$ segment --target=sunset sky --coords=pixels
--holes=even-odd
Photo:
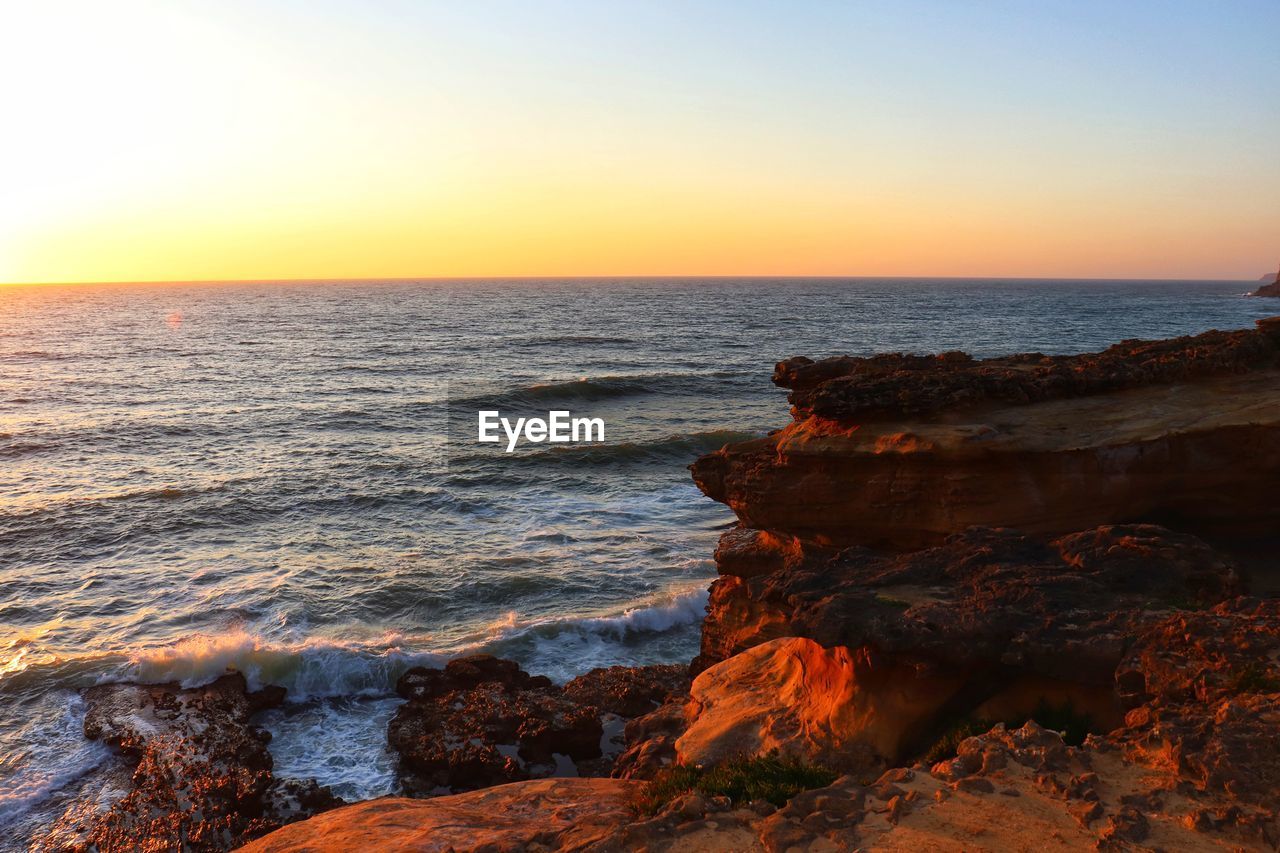
[[[1273,0],[826,2],[162,2],[53,2],[0,4],[0,79],[6,128],[0,135],[0,282],[544,275],[934,275],[1256,278],[1280,262],[1280,2]]]

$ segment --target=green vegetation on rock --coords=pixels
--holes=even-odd
[[[736,759],[708,768],[684,766],[676,766],[663,771],[649,784],[638,808],[644,814],[654,814],[683,794],[695,791],[709,797],[726,796],[736,804],[764,800],[780,807],[799,792],[831,785],[839,775],[823,766],[809,764],[795,758],[785,758],[772,753],[764,756]]]

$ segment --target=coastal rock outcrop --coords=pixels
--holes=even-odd
[[[277,687],[250,693],[241,674],[227,674],[207,686],[183,689],[177,685],[108,684],[86,690],[85,735],[119,749],[134,765],[129,789],[123,798],[100,811],[92,810],[70,813],[54,827],[58,850],[131,851],[140,849],[210,851],[229,849],[281,826],[342,804],[341,800],[313,782],[274,778],[267,732],[249,723],[252,713],[281,702],[285,693]]]
[[[1099,353],[1076,356],[1023,355],[979,361],[962,354],[790,360],[778,365],[774,381],[791,388],[792,424],[766,438],[731,445],[693,464],[693,479],[707,495],[732,507],[745,526],[810,545],[873,546],[906,551],[931,546],[973,526],[1011,527],[1036,535],[1059,535],[1105,524],[1148,521],[1208,537],[1260,536],[1280,528],[1280,505],[1272,497],[1280,472],[1280,318],[1272,318],[1253,331],[1217,332],[1169,341],[1123,343]]]
[[[564,695],[579,704],[595,707],[602,712],[626,718],[641,717],[655,710],[663,704],[675,698],[683,698],[689,692],[690,678],[687,667],[679,664],[638,667],[616,666],[594,669],[564,684]]]
[[[775,753],[841,769],[882,768],[902,752],[903,739],[928,722],[961,685],[961,677],[931,673],[922,678],[911,666],[883,666],[869,648],[824,647],[809,639],[794,637],[774,640],[751,648],[701,673],[693,684],[688,714],[691,724],[675,744],[679,762],[688,765],[715,765],[731,758]]]
[[[414,668],[403,675],[396,691],[408,701],[398,709],[388,728],[388,742],[399,755],[407,775],[401,781],[407,791],[421,794],[471,790],[521,780],[557,775],[557,761],[579,761],[600,758],[603,729],[597,709],[574,702],[546,678],[528,675],[513,662],[483,655],[451,660],[444,669]]]
[[[728,446],[692,466],[700,488],[735,509],[740,523],[722,536],[693,682],[677,667],[598,669],[561,687],[483,655],[406,673],[398,688],[406,700],[388,731],[418,794],[572,772],[615,779],[540,779],[422,801],[389,799],[336,810],[261,838],[252,851],[356,848],[637,851],[944,850],[1280,850],[1280,600],[1249,596],[1250,572],[1280,572],[1270,541],[1280,527],[1280,320],[1257,329],[1157,342],[1126,342],[1101,353],[1067,357],[1028,355],[980,361],[961,354],[783,361],[776,378],[792,388],[793,424],[766,438]],[[752,758],[814,769],[781,796],[748,776]],[[625,751],[614,760],[603,754],[609,729],[625,719]]]
[[[631,729],[626,720],[651,714],[668,702],[680,708],[688,692],[689,674],[684,666],[612,667],[593,670],[559,687],[543,676],[530,676],[515,663],[483,654],[450,661],[443,669],[417,667],[402,675],[396,689],[406,700],[388,725],[388,741],[401,758],[404,790],[414,794],[438,794],[468,790],[517,781],[563,775],[606,776],[614,769],[614,755],[625,746],[637,748],[624,762],[625,775],[640,774],[663,763],[650,740],[656,733],[645,728]]]
[[[866,770],[913,758],[960,720],[1022,722],[1039,714],[1076,717],[1088,731],[1105,732],[1121,724],[1126,707],[1117,698],[1117,668],[1132,670],[1135,643],[1180,608],[1209,607],[1238,595],[1244,584],[1232,561],[1195,537],[1148,525],[1116,525],[1076,533],[1047,542],[1009,530],[976,529],[954,536],[942,546],[906,554],[883,554],[860,548],[781,559],[782,568],[764,573],[761,540],[740,529],[724,535],[721,568],[749,567],[749,577],[725,574],[713,586],[692,695],[689,730],[679,743],[680,758],[697,764],[731,753],[776,748],[847,771]],[[1145,696],[1145,682],[1126,688]],[[733,555],[743,548],[753,559]],[[1120,683],[1134,685],[1132,674]]]
[[[1273,280],[1270,276],[1264,276],[1263,280],[1271,282],[1260,287],[1250,295],[1257,297],[1280,297],[1280,272],[1278,272]]]
[[[697,670],[780,636],[805,636],[825,646],[872,647],[880,653],[931,662],[953,674],[981,668],[1020,667],[1048,677],[1108,685],[1129,637],[1155,613],[1179,606],[1210,605],[1240,593],[1243,582],[1231,559],[1195,537],[1151,525],[1108,525],[1047,541],[1008,529],[975,528],[952,536],[942,545],[904,554],[878,552],[863,548],[810,548],[807,556],[772,557],[764,543],[778,541],[775,535],[739,527],[723,536],[718,552],[721,577],[713,584]],[[1064,667],[1064,651],[1069,651],[1070,663]]]

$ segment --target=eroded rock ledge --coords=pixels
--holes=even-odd
[[[875,546],[907,551],[937,545],[970,527],[1011,527],[1036,535],[1061,535],[1106,524],[1148,522],[1213,539],[1273,535],[1280,527],[1280,502],[1273,499],[1280,476],[1280,317],[1260,322],[1258,331],[1218,332],[1166,342],[1129,342],[1097,354],[1053,358],[1031,355],[977,362],[960,355],[782,362],[778,377],[793,386],[793,423],[772,435],[703,456],[692,467],[694,480],[707,495],[732,507],[745,526],[811,544]]]
[[[1280,317],[1261,321],[1255,331],[1211,331],[1195,336],[1153,341],[1126,340],[1101,352],[1062,356],[1033,353],[978,360],[960,351],[931,356],[893,354],[868,357],[832,357],[817,362],[801,356],[778,363],[773,376],[773,383],[793,390],[789,396],[797,420],[809,417],[865,422],[919,416],[987,403],[1024,404],[1097,395],[1138,388],[1202,380],[1280,367]]]

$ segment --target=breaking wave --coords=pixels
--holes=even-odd
[[[278,643],[249,631],[237,630],[223,634],[198,636],[135,656],[123,679],[149,683],[177,682],[187,687],[205,684],[230,671],[243,672],[252,690],[271,684],[286,688],[290,702],[336,696],[382,695],[389,691],[403,672],[414,665],[440,665],[448,658],[438,653],[407,650],[404,638],[389,635],[381,644],[360,645],[313,638],[296,644]]]
[[[524,620],[512,613],[499,618],[481,630],[455,644],[425,648],[430,639],[388,635],[376,643],[356,644],[314,638],[293,644],[270,640],[253,632],[239,629],[216,635],[202,635],[135,655],[126,668],[103,681],[176,682],[188,687],[205,684],[228,672],[243,672],[252,690],[271,685],[285,687],[290,702],[303,702],[319,698],[387,695],[400,676],[412,666],[441,666],[452,657],[483,652],[513,657],[531,672],[564,678],[566,671],[552,648],[570,638],[599,647],[600,660],[613,660],[603,647],[633,642],[641,637],[696,626],[703,618],[709,591],[699,587],[662,594],[616,614]],[[583,660],[573,660],[573,675],[582,672]]]

